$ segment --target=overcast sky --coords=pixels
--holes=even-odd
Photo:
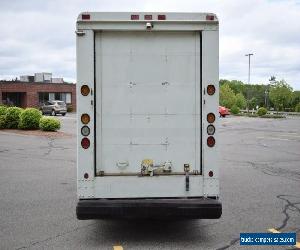
[[[70,81],[76,81],[75,54],[75,24],[78,13],[85,11],[157,11],[162,12],[166,11],[183,12],[213,12],[218,15],[220,22],[220,78],[241,80],[247,83],[248,62],[245,53],[254,53],[252,59],[251,82],[267,84],[270,76],[274,75],[279,79],[283,78],[295,89],[300,90],[300,1],[292,0],[254,0],[250,1],[240,0],[205,0],[186,0],[182,1],[176,0],[125,0],[121,1],[105,0],[55,0],[47,1],[29,0],[23,1],[19,0],[0,0],[0,79],[9,79],[24,74],[32,74],[36,72],[52,72],[54,77],[62,77]]]

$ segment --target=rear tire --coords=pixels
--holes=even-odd
[[[56,116],[55,110],[52,110],[51,115],[52,116]]]
[[[62,116],[65,116],[66,114],[67,113],[62,113]]]

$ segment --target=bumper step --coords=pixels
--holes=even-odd
[[[175,199],[99,199],[79,200],[76,209],[77,218],[81,220],[94,219],[145,219],[149,218],[166,219],[178,219],[182,218],[191,219],[217,219],[221,217],[222,211],[222,206],[221,202],[215,199],[193,198],[188,199],[182,198]]]

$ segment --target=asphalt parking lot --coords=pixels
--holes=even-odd
[[[75,216],[76,196],[76,125],[75,114],[60,117],[63,123],[62,130],[68,134],[60,137],[51,137],[23,135],[0,131],[0,249],[112,249],[120,244],[125,249],[257,249],[257,247],[244,247],[239,245],[239,233],[244,232],[268,232],[268,229],[273,228],[281,232],[296,232],[300,242],[300,117],[290,117],[286,119],[265,119],[238,117],[221,118],[220,137],[217,141],[220,153],[221,195],[223,206],[223,217],[218,220],[200,220],[164,222],[158,221],[121,222],[115,221],[78,221]],[[281,248],[277,247],[260,247],[260,249],[294,249],[286,246]]]

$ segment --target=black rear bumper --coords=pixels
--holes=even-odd
[[[76,209],[77,218],[81,220],[94,219],[145,219],[149,218],[166,219],[216,219],[221,217],[222,211],[222,206],[221,202],[215,199],[193,198],[186,199],[182,198],[178,198],[174,199],[105,199],[83,200],[79,200]]]

